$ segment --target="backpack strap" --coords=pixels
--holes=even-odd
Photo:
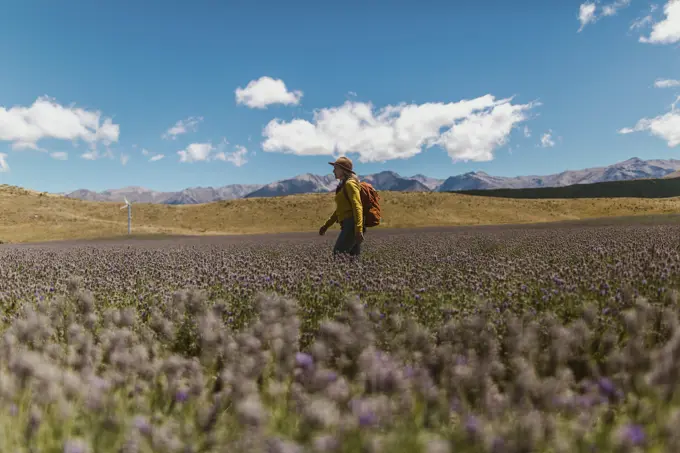
[[[351,176],[346,179],[346,180],[342,182],[342,186],[341,190],[345,196],[345,197],[350,204],[351,204],[349,197],[346,192],[345,187],[348,180],[353,177],[356,178],[357,182],[360,183],[359,178],[355,176]],[[361,190],[361,185],[360,188]]]
[[[346,180],[342,182],[342,185],[341,190],[343,193],[348,202],[351,204],[351,202],[348,195],[347,194],[345,188],[347,180],[346,182]]]

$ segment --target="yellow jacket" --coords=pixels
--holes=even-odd
[[[336,210],[325,223],[325,229],[336,223],[340,223],[347,218],[353,217],[355,225],[355,233],[363,230],[363,209],[360,196],[360,187],[358,179],[354,177],[349,177],[345,183],[340,182],[343,186],[341,190],[335,194]]]

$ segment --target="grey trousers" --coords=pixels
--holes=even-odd
[[[340,225],[341,230],[336,241],[333,251],[334,256],[340,253],[345,253],[351,256],[356,256],[360,255],[361,249],[361,244],[357,244],[355,238],[354,223],[354,219],[351,217],[343,220]],[[366,230],[364,226],[363,230],[364,234]]]

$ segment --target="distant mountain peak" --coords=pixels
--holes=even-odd
[[[669,174],[680,175],[680,160],[672,159],[659,159],[643,160],[638,157],[633,157],[624,161],[603,167],[595,167],[578,170],[569,170],[554,174],[509,177],[493,176],[483,171],[472,171],[443,179],[431,178],[419,173],[411,177],[402,177],[394,171],[386,170],[372,174],[362,175],[361,179],[371,183],[378,191],[397,191],[404,192],[427,191],[452,191],[509,188],[558,187],[567,185],[649,178],[662,178]],[[131,186],[99,192],[83,189],[64,194],[66,197],[93,201],[121,201],[123,196],[136,203],[189,204],[203,203],[240,198],[265,197],[312,193],[327,193],[337,188],[337,181],[332,174],[317,175],[310,173],[304,173],[288,179],[284,179],[267,184],[235,184],[218,187],[199,187],[187,188],[174,192],[160,192],[137,186]]]
[[[637,165],[646,164],[647,162],[637,157],[633,157],[631,158],[613,165],[611,167],[623,166],[632,165]]]
[[[465,173],[461,176],[475,177],[473,176],[489,176],[488,174],[482,171],[470,171]]]
[[[393,171],[389,170],[385,170],[374,174],[377,175],[388,175],[398,177],[400,177],[401,176],[397,173]]]

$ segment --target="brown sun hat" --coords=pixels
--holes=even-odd
[[[356,174],[353,170],[353,164],[350,158],[344,157],[340,157],[334,162],[329,162],[329,164],[333,166],[337,166],[353,174]]]

